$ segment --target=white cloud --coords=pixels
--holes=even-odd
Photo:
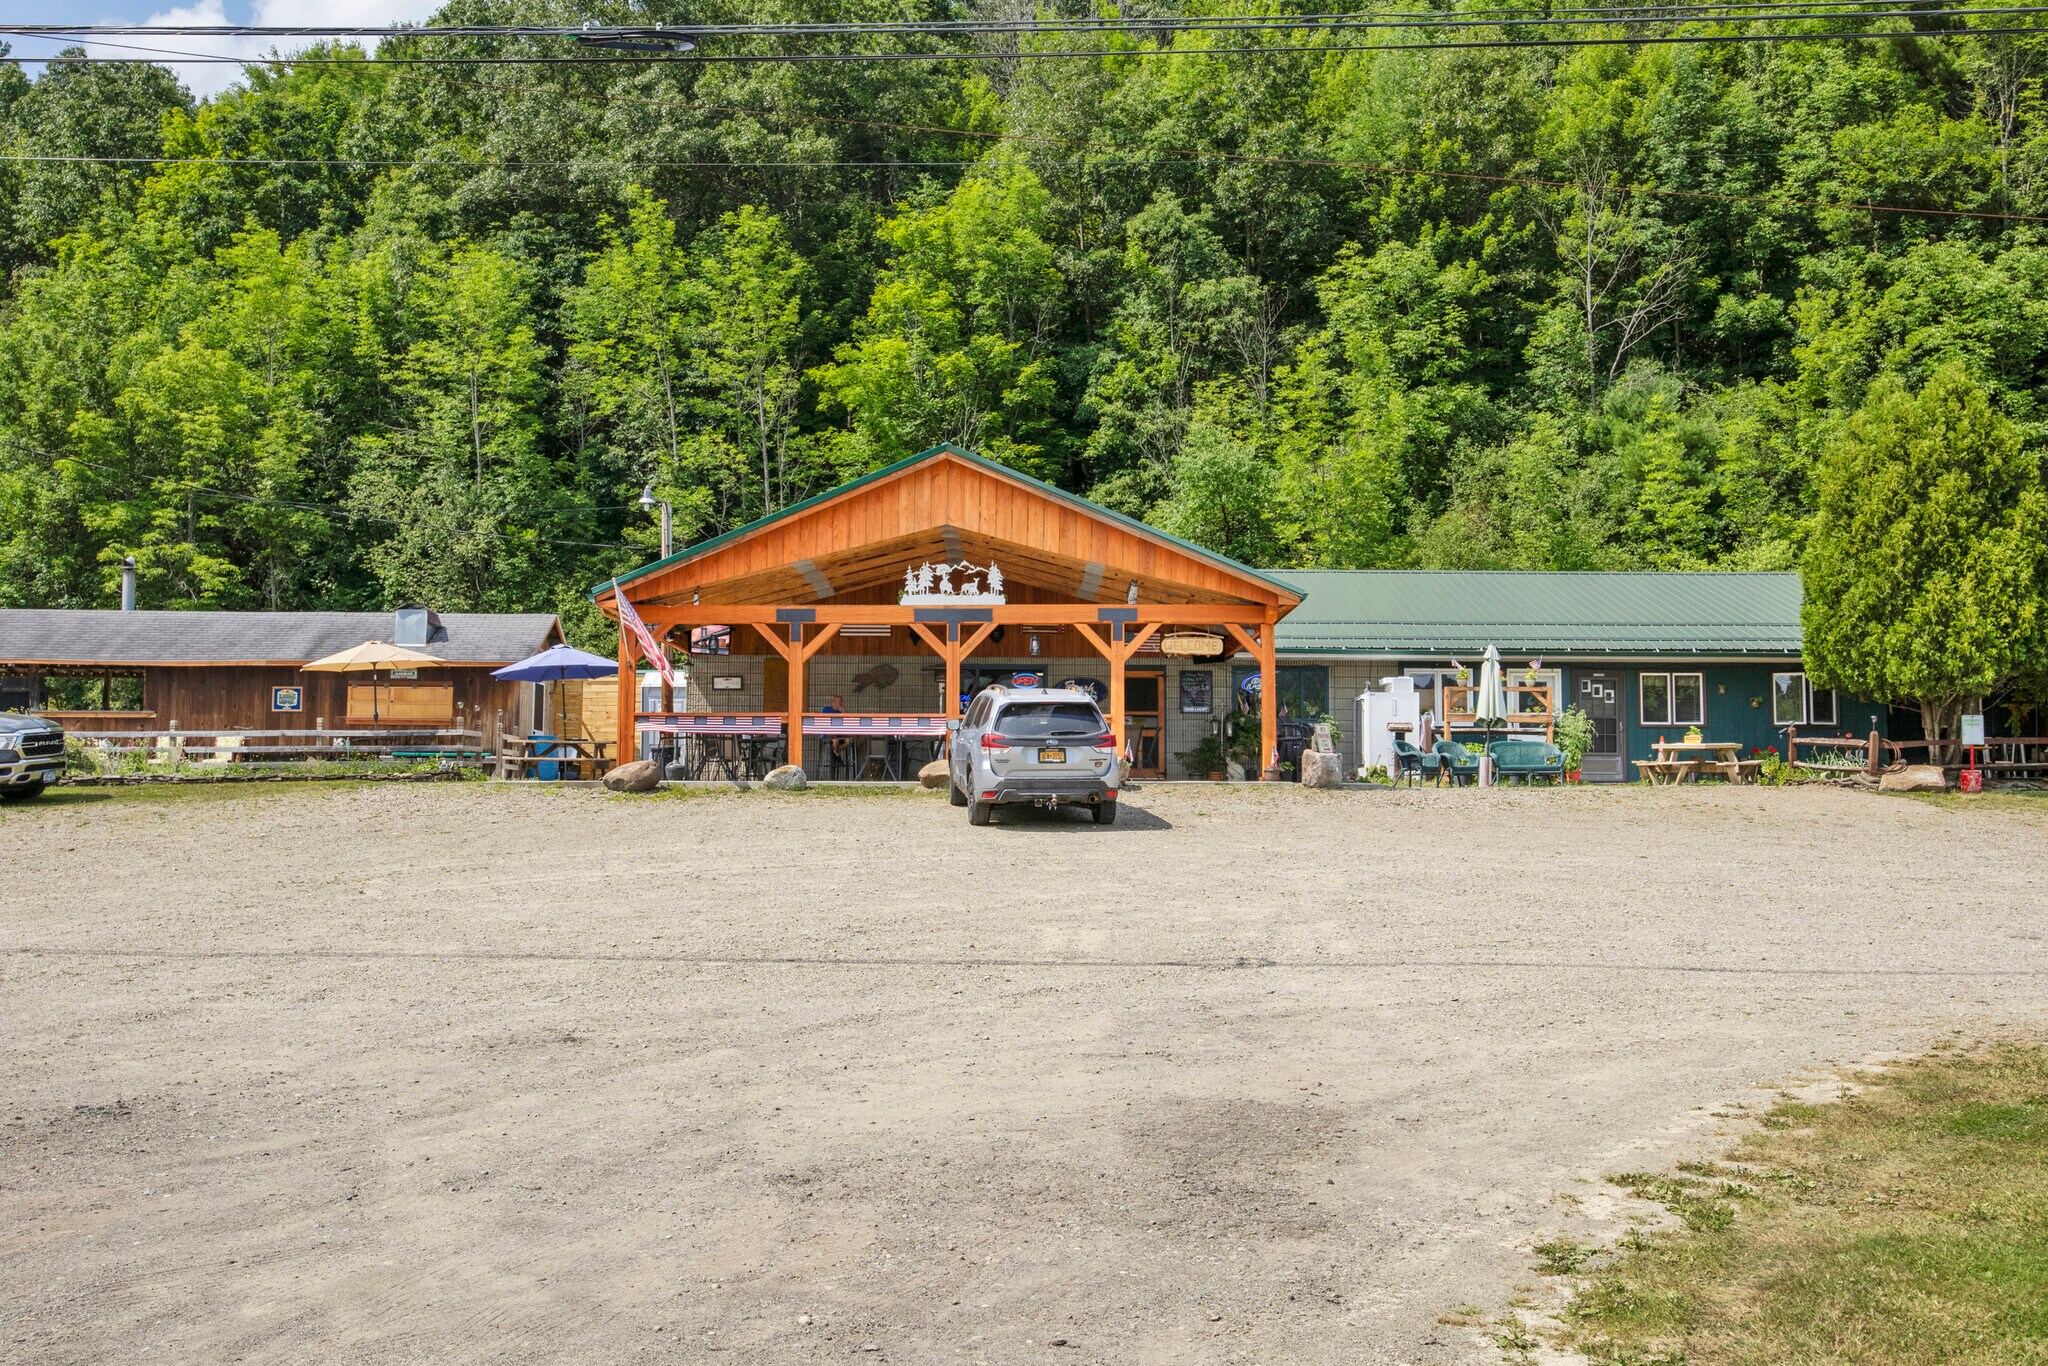
[[[371,26],[424,21],[440,7],[441,0],[257,0],[249,24],[256,26]],[[270,37],[217,37],[167,35],[162,39],[142,39],[140,44],[187,53],[260,60],[275,51],[290,53],[308,44]],[[165,62],[198,97],[216,94],[241,80],[242,69],[237,65],[181,63],[171,60]],[[196,4],[154,13],[142,23],[152,26],[195,25],[224,25],[229,23],[221,0],[201,0]]]

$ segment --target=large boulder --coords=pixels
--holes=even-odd
[[[1342,756],[1311,749],[1303,751],[1301,762],[1301,782],[1304,787],[1328,789],[1338,788],[1342,780]]]
[[[606,788],[614,792],[641,793],[655,790],[661,779],[661,767],[652,760],[635,760],[617,766],[605,774],[602,781]]]
[[[1946,775],[1940,767],[1932,765],[1910,765],[1883,773],[1879,780],[1880,790],[1894,792],[1943,791],[1948,787]]]
[[[798,792],[806,790],[808,784],[806,774],[801,767],[789,763],[769,771],[761,780],[762,786],[771,790]]]
[[[950,782],[949,763],[944,759],[936,759],[921,767],[918,773],[918,781],[923,788],[933,790],[947,789]]]

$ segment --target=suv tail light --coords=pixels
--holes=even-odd
[[[984,732],[980,739],[980,747],[986,750],[1001,750],[1011,748],[1013,743],[1010,739],[998,735],[991,732]]]
[[[1100,734],[1083,737],[1074,742],[1079,747],[1102,749],[1114,748],[1115,742],[1114,734],[1110,732],[1105,732]]]

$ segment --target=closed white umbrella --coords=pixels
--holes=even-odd
[[[1474,710],[1474,722],[1483,727],[1487,734],[1488,749],[1482,761],[1483,781],[1490,786],[1492,779],[1492,764],[1490,752],[1490,742],[1494,728],[1506,724],[1509,718],[1500,656],[1496,646],[1489,644],[1482,663]]]

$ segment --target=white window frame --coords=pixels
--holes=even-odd
[[[1812,725],[1839,728],[1841,712],[1838,690],[1816,688],[1808,675],[1801,671],[1773,672],[1771,690],[1772,722],[1778,728]],[[1800,704],[1799,715],[1793,719],[1782,719],[1778,713],[1777,704],[1780,694],[1779,680],[1798,679],[1796,695]],[[1816,697],[1825,696],[1830,700],[1830,717],[1825,720],[1818,719],[1814,705]]]
[[[1637,725],[1647,728],[1687,726],[1704,726],[1706,719],[1704,674],[1696,671],[1677,672],[1638,672],[1638,696]],[[1692,720],[1677,719],[1677,681],[1681,678],[1693,679],[1697,686],[1698,716]],[[1645,682],[1652,678],[1664,680],[1666,712],[1662,719],[1653,718],[1648,714],[1643,691]]]

